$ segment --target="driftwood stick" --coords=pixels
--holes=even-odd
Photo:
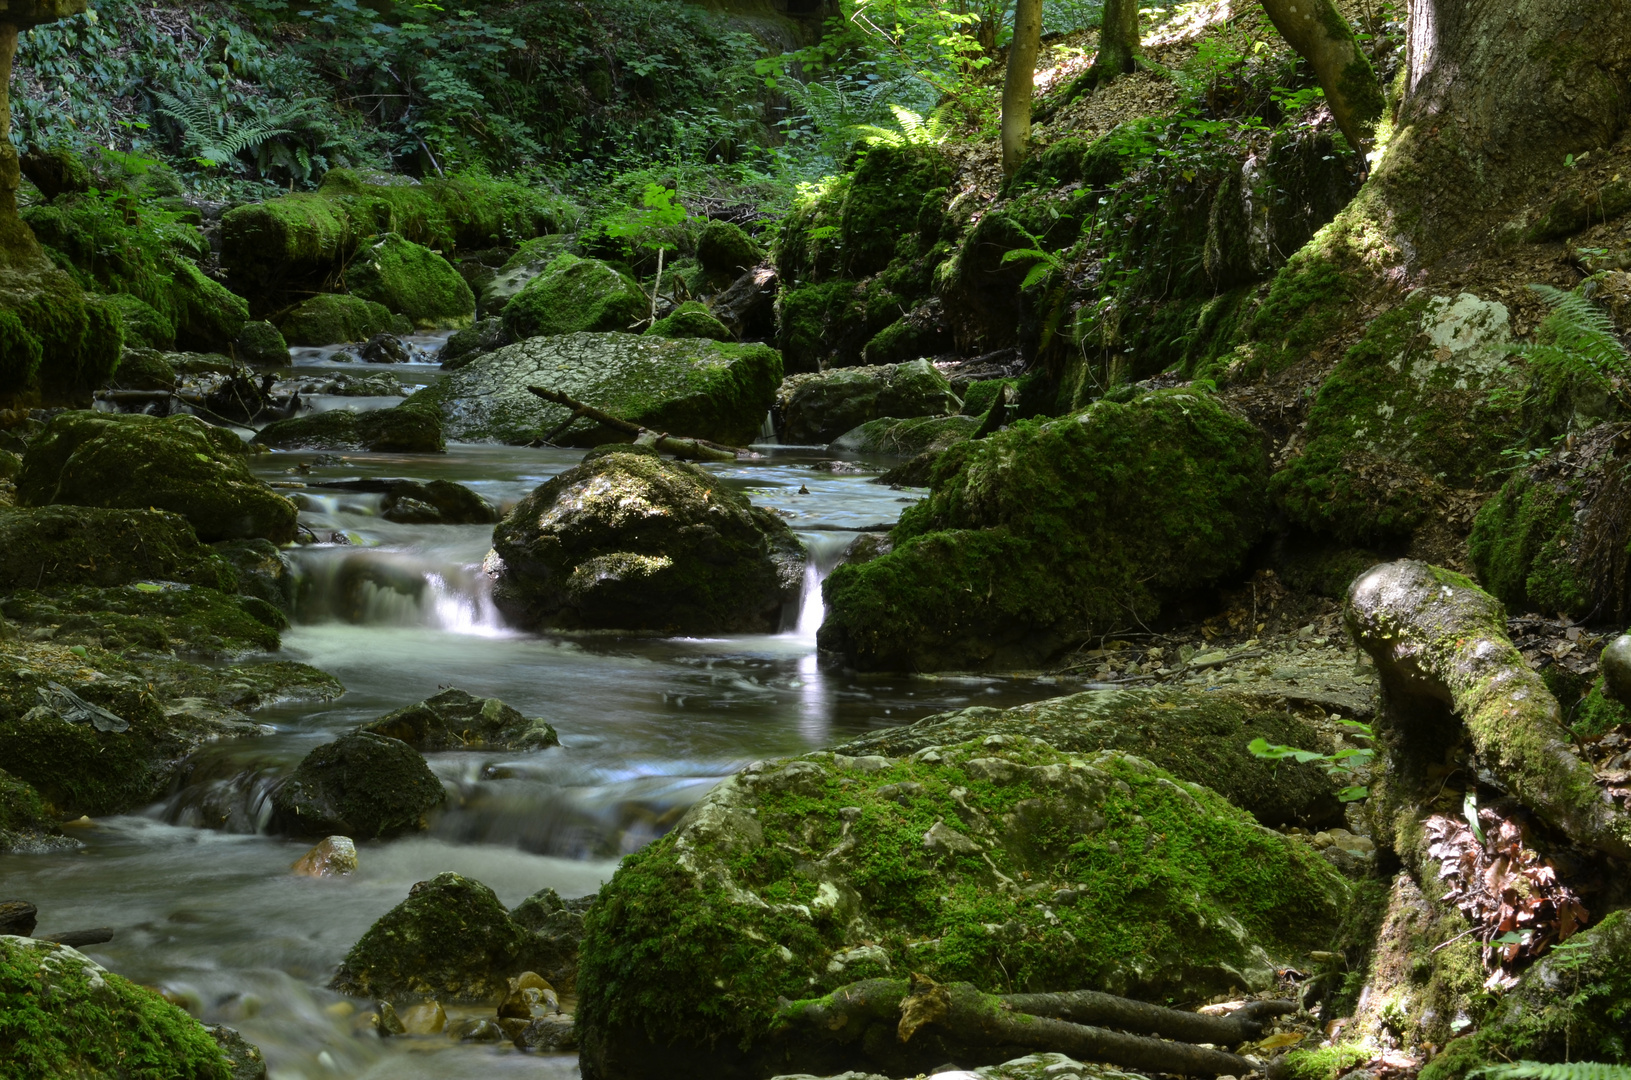
[[[104,943],[112,940],[115,932],[109,927],[69,931],[55,934],[37,935],[38,940],[51,942],[75,948]]]
[[[543,442],[551,442],[580,418],[587,418],[619,432],[632,436],[637,443],[649,445],[678,457],[709,461],[734,461],[742,449],[695,438],[683,438],[652,431],[573,398],[565,393],[538,386],[528,386],[529,392],[543,399],[572,409],[572,416],[543,437]]]
[[[1046,994],[1007,994],[998,998],[1008,1007],[1021,1013],[1198,1043],[1233,1045],[1258,1038],[1270,1017],[1297,1013],[1299,1005],[1292,1001],[1252,1001],[1228,1016],[1209,1016],[1198,1013],[1169,1009],[1148,1003],[1092,991],[1072,991]]]

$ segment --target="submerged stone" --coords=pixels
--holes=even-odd
[[[162,419],[91,412],[66,412],[53,417],[43,433],[30,444],[18,482],[19,501],[36,507],[55,503],[111,508],[167,510],[185,516],[203,542],[258,537],[282,544],[294,540],[296,512],[294,505],[249,472],[243,443],[236,435],[187,415]]]
[[[391,713],[365,726],[361,730],[399,740],[421,752],[453,750],[528,750],[560,745],[554,728],[541,718],[528,718],[496,698],[480,698],[458,689],[448,689],[430,698]]]
[[[785,606],[798,600],[804,557],[803,547],[783,520],[696,466],[664,460],[645,448],[610,447],[545,483],[523,500],[496,528],[487,570],[496,578],[494,601],[514,624],[528,628],[591,628],[674,633],[775,632]]]
[[[1271,987],[1279,964],[1296,963],[1333,940],[1349,896],[1346,884],[1311,848],[1264,828],[1210,790],[1175,779],[1145,760],[1117,751],[1071,755],[1030,739],[982,739],[941,746],[915,759],[821,753],[751,766],[717,786],[664,838],[625,860],[586,918],[576,1013],[585,1073],[601,1077],[742,1076],[866,1067],[870,1051],[861,1031],[845,1051],[811,1047],[770,1023],[782,999],[811,999],[857,980],[916,972],[940,982],[966,981],[991,990],[1051,991],[1084,988],[1159,999]]]
[[[447,793],[417,750],[396,739],[361,730],[318,747],[307,756],[273,796],[274,827],[295,835],[343,834],[360,839],[377,839],[425,829],[429,813],[444,804]]]
[[[734,345],[696,339],[677,340],[612,333],[581,333],[522,341],[479,357],[411,397],[405,406],[440,416],[448,439],[526,444],[551,432],[557,445],[586,446],[629,438],[589,420],[580,420],[561,431],[555,430],[572,417],[567,407],[542,400],[527,390],[534,385],[561,392],[619,418],[659,432],[741,446],[756,438],[782,375],[779,354],[763,345]]]

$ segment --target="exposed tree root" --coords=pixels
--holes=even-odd
[[[993,995],[966,983],[939,984],[915,973],[910,981],[879,979],[850,984],[819,1000],[786,1003],[778,1014],[778,1023],[799,1035],[845,1044],[857,1042],[880,1022],[895,1022],[895,1041],[904,1047],[932,1032],[940,1046],[953,1045],[977,1050],[1001,1048],[1006,1053],[1051,1052],[1148,1071],[1190,1075],[1243,1074],[1260,1066],[1245,1057],[1185,1041],[1167,1041],[1082,1023],[1084,1019],[1203,1042],[1233,1043],[1257,1036],[1268,1016],[1296,1012],[1295,1002],[1256,1002],[1227,1018],[1185,1013],[1091,991],[1044,994]]]

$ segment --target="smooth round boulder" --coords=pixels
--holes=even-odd
[[[563,253],[504,305],[503,326],[513,340],[583,332],[624,331],[648,314],[651,301],[631,278],[607,263]]]
[[[312,750],[273,796],[273,827],[294,835],[323,836],[341,834],[358,839],[383,838],[424,829],[430,812],[443,804],[447,793],[418,752],[400,740],[360,730]]]
[[[400,740],[418,751],[469,750],[525,750],[560,745],[554,728],[541,718],[529,718],[496,698],[480,698],[453,687],[425,700],[395,711],[365,726],[362,730]]]
[[[386,233],[363,245],[345,273],[351,294],[378,303],[407,318],[419,329],[464,329],[472,324],[477,306],[474,293],[455,268],[439,254],[396,233]]]
[[[804,548],[783,521],[697,466],[665,460],[649,449],[618,446],[591,453],[582,464],[539,486],[497,526],[486,568],[496,579],[495,602],[513,624],[524,628],[608,629],[686,634],[776,631],[785,606],[797,602],[803,578]]]
[[[1621,634],[1603,649],[1599,662],[1605,691],[1608,695],[1623,704],[1631,705],[1631,634]]]
[[[884,417],[907,418],[953,414],[960,410],[963,402],[953,393],[949,380],[925,359],[901,364],[844,368],[824,372],[793,375],[784,380],[777,394],[778,426],[784,443],[799,445],[827,444],[862,424]]]

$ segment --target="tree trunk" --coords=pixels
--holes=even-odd
[[[1376,75],[1347,22],[1329,0],[1262,0],[1263,8],[1279,32],[1299,55],[1306,59],[1315,72],[1337,124],[1355,151],[1363,155],[1369,148],[1375,125],[1383,113],[1383,97]]]
[[[17,217],[16,197],[20,184],[20,168],[18,154],[10,139],[11,116],[9,91],[19,31],[13,22],[0,22],[0,259],[11,253],[24,258],[37,256],[38,248],[31,231]]]
[[[1005,176],[1013,176],[1027,153],[1030,136],[1033,83],[1041,36],[1041,0],[1016,0],[1013,37],[1010,45],[1002,100],[1001,140]]]
[[[1137,0],[1105,0],[1102,11],[1102,20],[1097,55],[1090,73],[1090,81],[1095,85],[1102,85],[1121,75],[1133,73],[1140,52],[1139,7]]]

